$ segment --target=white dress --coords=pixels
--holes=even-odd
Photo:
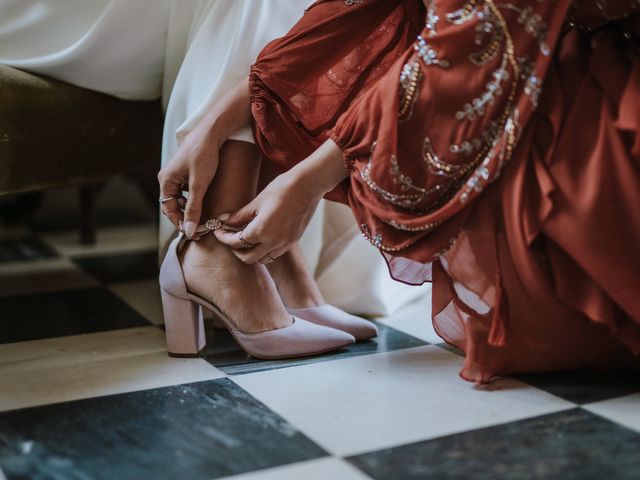
[[[174,155],[182,138],[194,127],[211,104],[245,76],[261,48],[270,40],[286,33],[311,2],[303,0],[106,0],[3,0],[0,4],[0,63],[61,79],[67,82],[127,99],[145,99],[162,97],[166,108],[162,160],[163,164]],[[391,280],[386,266],[379,253],[362,238],[349,210],[346,206],[323,201],[301,241],[306,260],[328,302],[352,312],[384,316],[429,291],[428,287],[409,287]],[[163,219],[160,231],[161,245],[174,234],[172,225]],[[232,139],[253,142],[250,128],[234,133]]]
[[[128,99],[157,99],[161,91],[168,26],[172,0],[0,0],[0,63],[59,79],[76,85]]]

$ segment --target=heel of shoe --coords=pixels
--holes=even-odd
[[[200,306],[188,300],[177,297],[161,289],[161,295],[164,317],[168,355],[172,357],[187,358],[192,358],[197,357],[200,351],[205,347],[206,343],[202,310]]]

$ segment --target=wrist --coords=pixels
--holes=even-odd
[[[247,79],[247,78],[240,82],[222,98],[220,102],[216,103],[205,116],[202,121],[210,139],[215,141],[221,146],[228,138],[239,130],[250,125],[251,118]]]
[[[228,139],[232,132],[228,132],[224,121],[224,117],[220,115],[217,115],[207,121],[204,126],[206,130],[205,134],[206,136],[206,141],[220,150],[225,141]]]
[[[189,132],[182,143],[185,145],[190,145],[200,150],[208,151],[210,150],[219,151],[224,141],[219,126],[211,122],[207,119],[202,119],[194,129]]]
[[[329,139],[325,142],[312,154],[289,171],[294,178],[296,183],[300,183],[303,187],[316,196],[321,197],[332,190],[342,181],[348,177],[349,173],[344,163],[342,151],[334,141]]]

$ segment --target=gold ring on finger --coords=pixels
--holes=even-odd
[[[246,249],[251,248],[257,244],[251,243],[246,241],[243,236],[243,232],[240,232],[239,239],[240,239],[241,247]]]

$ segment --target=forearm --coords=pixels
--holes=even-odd
[[[248,89],[248,77],[246,77],[216,103],[212,107],[205,115],[197,126],[197,130],[209,140],[218,143],[218,148],[234,133],[250,124],[251,117],[249,96]]]
[[[290,170],[292,177],[311,193],[317,196],[322,196],[330,191],[343,180],[348,177],[349,173],[345,165],[342,152],[338,146],[333,140],[329,139],[322,144],[317,150]]]

